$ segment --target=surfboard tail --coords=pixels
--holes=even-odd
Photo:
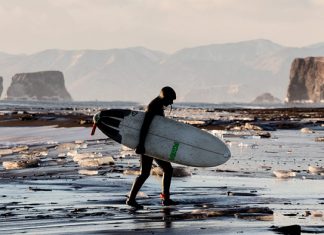
[[[131,110],[116,109],[112,109],[108,110],[103,110],[95,114],[93,118],[94,125],[92,131],[93,134],[97,126],[104,134],[105,134],[112,139],[118,142],[119,143],[121,143],[122,137],[119,132],[120,131],[119,126],[121,121],[124,117],[129,115],[131,112]]]

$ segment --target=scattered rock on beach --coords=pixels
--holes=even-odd
[[[19,119],[19,120],[24,121],[28,121],[35,120],[39,119],[34,115],[36,114],[24,114],[20,116]]]
[[[233,192],[229,191],[228,193],[227,191],[227,196],[259,196],[257,194],[251,193],[247,193],[237,192]]]
[[[291,225],[289,226],[277,227],[273,226],[272,229],[277,232],[282,234],[289,235],[300,235],[301,233],[301,226],[299,225]]]
[[[306,211],[303,213],[303,217],[304,215],[306,217],[311,215],[311,211]]]

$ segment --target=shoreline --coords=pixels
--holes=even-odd
[[[238,108],[214,109],[194,109],[178,108],[173,110],[169,117],[181,119],[181,112],[184,110],[195,110],[195,116],[198,112],[202,116],[211,116],[210,118],[206,118],[203,120],[186,116],[185,116],[183,121],[201,128],[212,129],[226,129],[226,126],[243,124],[247,123],[264,124],[270,123],[274,126],[284,129],[295,129],[312,124],[317,125],[324,125],[324,108],[277,108],[255,109]],[[84,112],[72,112],[68,110],[62,110],[53,112],[43,111],[30,111],[23,109],[12,111],[0,111],[0,127],[31,126],[51,126],[56,125],[59,127],[88,127],[92,126],[92,117],[98,110],[93,111],[89,114],[85,114]],[[195,121],[199,121],[201,122],[195,125]]]

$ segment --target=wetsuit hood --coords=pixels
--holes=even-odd
[[[171,100],[175,100],[176,98],[176,93],[173,88],[172,88],[168,86],[164,87],[163,87],[160,92],[160,97],[163,99]]]

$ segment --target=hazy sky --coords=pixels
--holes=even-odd
[[[168,52],[173,52],[182,48],[217,43],[234,42],[259,38],[268,39],[287,46],[303,46],[324,41],[324,0],[0,0],[0,52],[15,53],[32,53],[47,49],[99,49],[122,48],[137,46],[142,46],[152,49]]]

